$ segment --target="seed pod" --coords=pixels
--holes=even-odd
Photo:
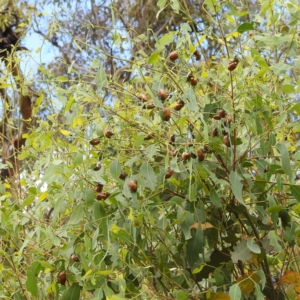
[[[180,111],[182,108],[183,107],[179,104],[177,104],[173,107],[175,111]]]
[[[198,61],[201,59],[201,55],[199,51],[197,50],[192,54],[195,56],[197,62]]]
[[[173,173],[174,175],[174,170],[170,168],[169,168],[166,174],[165,173],[165,178],[168,179],[171,177],[172,177]]]
[[[225,118],[226,116],[226,111],[224,109],[220,109],[222,110],[219,110],[218,114],[221,118]]]
[[[218,132],[217,128],[214,128],[212,131],[211,136],[213,137],[217,137],[218,136]]]
[[[174,134],[170,136],[169,141],[170,144],[173,145],[175,141],[175,135]]]
[[[94,146],[95,146],[99,144],[100,144],[100,140],[98,139],[94,139],[89,142],[89,143]]]
[[[237,65],[236,63],[231,63],[230,65],[229,63],[228,69],[230,72],[236,69]]]
[[[222,133],[224,136],[229,134],[228,133],[225,129],[224,129],[223,128]]]
[[[143,102],[147,102],[147,97],[143,94],[139,94],[138,97],[138,99],[142,101]]]
[[[165,91],[162,89],[161,88],[158,92],[160,99],[163,101],[167,99],[167,95]]]
[[[148,103],[150,104],[144,104],[142,108],[145,109],[151,109],[155,108],[155,105],[152,103]]]
[[[203,150],[205,153],[208,153],[210,150],[208,146],[206,145],[204,145]]]
[[[228,147],[230,147],[231,146],[229,138],[228,134],[227,136],[226,134],[223,138],[223,143]]]
[[[172,51],[169,55],[169,59],[172,61],[176,61],[174,60],[178,59],[178,57],[179,57],[177,52],[176,51]]]
[[[220,120],[221,118],[221,116],[217,114],[218,115],[214,115],[213,118],[216,120]]]
[[[181,156],[182,160],[185,161],[189,159],[191,157],[190,153],[184,152],[183,152]]]
[[[197,154],[197,156],[199,161],[203,161],[205,158],[205,156],[202,150],[203,149],[198,149]]]
[[[174,107],[174,110],[179,111],[184,107],[184,101],[180,99]]]
[[[72,254],[70,259],[75,262],[79,262],[80,261],[77,255],[73,253],[74,254]]]
[[[108,198],[110,194],[107,192],[101,192],[97,194],[96,197],[97,200],[104,200]]]
[[[173,149],[170,150],[170,152],[173,157],[177,156],[177,150],[173,148]]]
[[[190,80],[190,82],[192,86],[196,86],[198,82],[198,80],[194,77],[193,76]]]
[[[128,175],[125,171],[122,170],[120,175],[119,178],[119,179],[124,180],[125,180]]]
[[[163,111],[163,120],[165,121],[169,121],[171,117],[171,112],[169,108],[165,108]]]
[[[58,281],[61,285],[65,285],[65,284],[67,280],[67,276],[66,272],[62,272],[59,274]]]
[[[154,133],[153,132],[149,132],[145,138],[144,136],[144,140],[150,140],[154,137]]]
[[[114,135],[112,131],[108,129],[104,129],[104,135],[108,138],[110,138]]]
[[[133,180],[131,180],[130,182],[129,180],[128,186],[131,191],[132,192],[136,192],[137,190],[137,182]]]
[[[102,192],[103,188],[103,185],[99,183],[97,183],[97,184],[94,188],[95,191],[99,193]]]
[[[231,116],[229,115],[226,116],[226,121],[229,123],[231,123],[233,120]]]
[[[99,171],[100,170],[102,166],[100,165],[96,165],[93,170],[95,171]]]

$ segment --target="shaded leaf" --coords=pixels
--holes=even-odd
[[[202,229],[200,228],[195,229],[197,230],[192,230],[192,238],[187,241],[186,250],[187,255],[187,259],[191,268],[193,268],[194,264],[198,261],[200,257],[199,255],[203,252],[204,240],[204,234]]]
[[[243,295],[245,294],[249,294],[253,292],[255,288],[255,284],[258,284],[260,281],[260,276],[256,273],[253,272],[253,273],[244,274],[242,277],[238,278],[236,282],[237,282]]]
[[[292,194],[296,199],[299,203],[300,201],[300,186],[296,185],[290,185],[290,189]]]
[[[242,24],[237,28],[237,32],[242,33],[247,32],[245,31],[253,30],[255,29],[253,25],[255,24],[253,22],[249,23],[247,22]]]
[[[208,278],[210,274],[214,272],[214,270],[218,268],[231,260],[230,254],[228,250],[226,249],[219,250],[215,249],[211,254],[209,260],[206,264],[199,272],[195,274],[195,277],[196,281],[201,281]]]
[[[78,283],[73,283],[71,287],[67,290],[63,294],[61,299],[64,300],[78,300],[80,299],[80,295],[81,289]]]

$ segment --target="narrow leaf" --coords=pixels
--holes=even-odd
[[[204,235],[203,231],[201,227],[196,228],[198,229],[192,229],[192,238],[187,241],[186,249],[187,257],[190,267],[193,268],[194,264],[198,261],[200,257],[200,252],[201,254],[203,250],[204,240]]]
[[[231,171],[229,179],[230,179],[231,189],[236,198],[240,203],[245,205],[242,194],[243,185],[241,182],[241,178],[239,174],[235,171]]]
[[[300,186],[295,185],[291,185],[290,188],[292,195],[295,197],[298,202],[300,202]]]
[[[27,290],[33,295],[31,296],[37,297],[38,292],[38,288],[36,278],[34,272],[30,271],[27,271],[27,275],[26,286]]]
[[[76,206],[72,213],[71,217],[70,218],[69,224],[74,225],[74,224],[78,224],[82,219],[83,213],[83,209],[82,205],[77,205],[79,206]]]
[[[293,181],[293,175],[290,161],[289,154],[288,150],[285,144],[284,143],[280,143],[277,145],[277,149],[280,151],[281,157],[282,167],[285,172],[289,177],[289,180],[291,184]]]
[[[121,173],[121,166],[118,160],[113,161],[110,165],[110,172],[114,180],[119,181],[119,177]]]

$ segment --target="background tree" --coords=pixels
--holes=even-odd
[[[300,190],[296,175],[299,165],[299,123],[298,80],[299,68],[298,7],[292,3],[204,1],[174,1],[135,2],[130,7],[120,2],[84,5],[79,1],[47,3],[59,8],[60,14],[54,14],[47,28],[37,5],[22,9],[20,20],[32,27],[55,47],[61,57],[48,65],[40,65],[35,81],[29,77],[15,88],[35,87],[35,100],[31,110],[36,121],[30,132],[25,132],[22,149],[17,156],[21,171],[6,179],[1,186],[1,238],[3,250],[1,297],[21,299],[232,299],[295,299],[299,295],[298,234]],[[10,55],[2,61],[17,61],[17,56]],[[18,189],[11,189],[17,176]]]

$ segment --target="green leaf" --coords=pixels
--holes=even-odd
[[[192,238],[187,241],[186,248],[187,259],[189,264],[192,269],[194,265],[200,258],[200,253],[201,255],[203,251],[204,241],[204,233],[201,227],[200,226],[196,229],[192,229],[191,232]]]
[[[82,219],[83,213],[84,209],[83,211],[83,205],[81,204],[77,206],[76,206],[72,213],[71,218],[70,216],[69,224],[71,225],[78,224]]]
[[[19,292],[18,292],[14,294],[14,300],[25,300],[28,298],[26,298]]]
[[[178,212],[178,219],[182,219],[183,217],[183,221],[180,224],[180,226],[182,230],[185,237],[185,240],[192,238],[191,232],[190,228],[192,224],[193,226],[194,221],[194,217],[193,216],[189,211],[185,211],[181,209]]]
[[[82,163],[83,161],[83,154],[81,153],[75,153],[73,161],[73,166],[76,167]]]
[[[255,29],[253,25],[255,24],[253,22],[249,23],[247,22],[242,24],[237,28],[237,30],[236,31],[240,33],[243,33],[250,30],[254,30]]]
[[[170,32],[166,33],[161,39],[159,39],[158,43],[158,47],[156,48],[160,48],[165,46],[173,42],[174,40],[175,32]]]
[[[272,205],[274,206],[270,206],[267,210],[267,212],[272,213],[270,214],[274,214],[279,213],[283,208],[284,210],[284,207],[280,205]]]
[[[291,66],[288,65],[283,63],[278,63],[271,66],[271,71],[272,69],[275,75],[279,75],[283,73],[285,73],[291,69]]]
[[[56,79],[57,81],[62,82],[67,82],[69,79],[63,76],[58,76]]]
[[[84,199],[87,206],[92,206],[94,204],[95,198],[95,191],[92,189],[88,187],[84,190]]]
[[[93,68],[99,68],[100,66],[100,61],[97,59],[93,59],[91,62],[90,67]]]
[[[67,290],[66,290],[62,296],[61,300],[79,300],[80,298],[81,287],[80,287],[78,283],[73,283],[71,287]]]
[[[194,90],[191,88],[187,88],[184,93],[183,96],[183,100],[187,103],[186,106],[190,109],[188,110],[194,111],[198,111],[199,108],[196,100],[196,96]]]
[[[174,11],[174,12],[179,13],[179,8],[180,8],[178,0],[172,0],[170,1],[171,5],[171,6]]]
[[[108,83],[107,77],[105,72],[103,68],[101,66],[100,68],[96,74],[95,78],[96,84],[100,86],[101,87],[103,87],[107,85]]]
[[[277,145],[277,149],[278,149],[281,155],[281,159],[282,167],[285,172],[289,177],[290,184],[291,183],[292,183],[294,178],[293,175],[290,161],[289,154],[288,150],[285,144],[283,143],[278,143]]]
[[[147,162],[144,162],[141,166],[140,170],[140,174],[146,179],[145,184],[145,186],[149,187],[151,190],[155,190],[157,184],[157,180],[156,175],[153,170],[152,166]]]
[[[161,53],[162,49],[160,49],[156,51],[151,54],[148,60],[148,64],[153,64],[158,60],[160,56],[160,51]]]
[[[229,295],[231,300],[240,300],[242,296],[242,294],[240,288],[238,284],[235,284],[231,286],[229,290]]]
[[[184,199],[178,196],[176,196],[172,197],[169,201],[169,202],[173,203],[182,207],[182,203]]]
[[[28,270],[27,273],[26,287],[28,291],[33,295],[31,296],[37,297],[38,293],[38,288],[37,284],[36,277],[35,273],[30,270]]]
[[[168,0],[159,0],[157,3],[157,5],[159,8],[160,9],[164,8],[166,4],[166,1]]]
[[[254,253],[260,254],[261,253],[261,249],[260,248],[255,242],[253,238],[248,238],[247,241],[247,247]]]
[[[121,166],[119,162],[119,160],[114,160],[110,165],[110,172],[114,180],[119,181],[120,181],[119,177],[121,173]]]
[[[292,113],[295,113],[296,115],[300,115],[300,102],[296,103],[289,111]]]
[[[245,205],[243,198],[242,192],[243,188],[243,184],[241,182],[241,178],[239,174],[235,171],[231,171],[230,174],[229,181],[230,179],[231,189],[236,198],[240,203]]]
[[[183,291],[178,291],[176,294],[176,299],[179,300],[188,300],[189,298],[189,294]]]
[[[290,189],[292,194],[296,199],[299,203],[300,201],[300,186],[296,185],[290,185]]]
[[[231,254],[231,258],[233,263],[238,263],[239,260],[243,262],[246,262],[252,259],[253,256],[248,247],[246,241],[241,241],[240,243],[233,247],[233,250],[235,251],[230,252]]]
[[[295,85],[291,84],[285,84],[281,86],[282,93],[283,92],[287,94],[296,92],[295,91]]]
[[[216,208],[221,208],[223,206],[220,198],[217,194],[215,190],[213,189],[211,189],[210,192],[210,196],[209,196],[212,203]]]

